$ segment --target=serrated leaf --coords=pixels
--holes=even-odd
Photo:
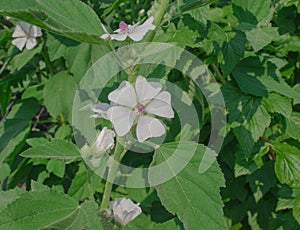
[[[172,160],[166,164],[166,167],[156,172],[154,167],[149,173],[149,177],[150,185],[155,180],[161,177],[162,174],[172,176],[170,180],[161,184],[154,186],[162,203],[169,212],[176,214],[183,223],[186,229],[225,229],[225,224],[223,218],[222,206],[223,206],[219,192],[219,188],[224,185],[224,179],[221,171],[216,161],[203,173],[199,173],[199,166],[205,154],[215,158],[216,155],[213,151],[202,145],[191,142],[184,142],[180,143],[169,143],[161,145],[159,149],[156,150],[152,166],[160,164],[166,161],[172,156]],[[174,173],[174,166],[176,162],[179,164],[187,163],[184,169],[178,173]],[[186,162],[188,160],[187,157],[189,150],[192,154],[195,150],[195,153],[190,161]],[[172,154],[176,151],[176,155]],[[170,165],[172,161],[174,165]]]
[[[275,172],[278,179],[281,183],[291,184],[294,182],[299,181],[300,175],[300,167],[299,169],[300,161],[300,150],[297,148],[286,143],[274,143],[273,146],[274,150],[276,153]]]
[[[51,77],[46,83],[44,89],[44,102],[47,109],[50,114],[53,118],[57,118],[58,116],[62,116],[71,123],[72,117],[72,110],[73,102],[77,86],[74,80],[67,72],[63,71]]]
[[[0,13],[1,14],[9,16],[23,20],[41,27],[45,29],[62,35],[67,36],[79,41],[95,43],[102,43],[100,36],[105,33],[96,14],[90,7],[80,1],[76,0],[61,1],[57,0],[24,0],[20,2],[19,0],[1,0]]]
[[[263,98],[263,101],[265,106],[270,113],[274,113],[274,112],[284,115],[282,116],[288,117],[291,115],[292,111],[292,109],[291,100],[288,98],[275,93],[271,93],[267,98]]]
[[[286,121],[287,125],[286,129],[286,133],[290,136],[299,141],[300,141],[300,113],[294,112],[291,115],[286,117]]]
[[[246,36],[248,40],[252,46],[255,52],[256,52],[260,50],[277,38],[279,37],[278,28],[272,27],[265,27],[261,28],[255,28],[251,30],[246,32]]]
[[[0,213],[3,210],[10,204],[19,198],[21,194],[26,192],[26,191],[21,189],[17,187],[17,188],[11,190],[5,191],[0,191]]]
[[[29,192],[23,193],[13,202],[7,205],[0,213],[0,229],[13,229],[17,230],[28,229],[54,228],[55,229],[102,229],[100,219],[97,215],[97,204],[92,201],[88,201],[80,205],[78,205],[77,201],[70,197],[64,194],[51,191],[39,191],[35,192]]]
[[[300,97],[300,93],[295,90],[288,85],[275,71],[279,68],[270,60],[261,60],[262,58],[251,56],[242,60],[235,68],[232,72],[234,78],[238,84],[240,88],[244,93],[262,97],[268,96],[269,92],[275,92],[293,99],[296,100]]]
[[[233,9],[234,17],[235,15],[238,19],[240,23],[248,24],[250,25],[254,25],[258,24],[261,20],[266,19],[270,12],[270,0],[254,0],[256,1],[250,0],[242,0],[244,1],[237,0],[233,0]]]
[[[80,152],[77,146],[72,143],[65,140],[57,139],[59,140],[54,140],[51,142],[36,146],[25,151],[20,155],[27,158],[55,159],[62,160],[64,160],[69,162],[80,159]]]
[[[223,94],[225,98],[226,105],[229,110],[229,122],[233,128],[233,131],[239,143],[241,148],[244,152],[245,155],[250,154],[253,147],[256,141],[262,136],[264,132],[266,127],[268,127],[271,121],[271,117],[262,103],[262,99],[257,97],[252,96],[243,94],[240,90],[230,83],[228,83],[222,90]]]

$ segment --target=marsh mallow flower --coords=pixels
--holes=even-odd
[[[111,38],[109,39],[114,40],[123,41],[128,37],[134,41],[138,41],[142,40],[145,35],[148,31],[156,29],[155,28],[154,24],[153,26],[154,17],[153,16],[148,19],[142,24],[137,23],[133,25],[129,25],[122,21],[119,23],[119,27],[118,29],[113,32],[115,32],[114,34],[110,34],[105,30],[107,33],[101,36],[102,39],[106,39]]]
[[[22,21],[17,25],[16,26],[12,37],[16,39],[12,40],[12,44],[16,46],[19,50],[22,50],[26,45],[26,49],[30,50],[34,48],[36,45],[37,44],[36,37],[38,37],[42,36],[42,32],[40,28],[38,27]]]
[[[139,206],[139,202],[138,204],[133,203],[132,200],[125,198],[116,198],[115,200],[110,202],[110,206],[112,207],[113,213],[114,218],[116,222],[117,222],[123,226],[127,225],[127,224],[143,212]]]
[[[101,157],[104,153],[114,148],[115,140],[114,142],[115,132],[111,130],[106,127],[104,127],[98,135],[95,141],[90,148],[87,144],[81,150],[83,157],[88,159],[94,167],[98,167],[100,163]]]
[[[170,93],[166,91],[162,91],[162,84],[155,82],[149,82],[142,76],[138,76],[134,86],[127,81],[123,81],[118,88],[108,95],[109,100],[113,102],[115,106],[111,106],[107,111],[107,117],[112,122],[117,135],[119,136],[123,136],[127,134],[136,122],[136,136],[139,142],[142,142],[151,137],[157,137],[162,136],[165,132],[165,128],[161,121],[154,117],[154,115],[165,118],[174,118],[174,113],[171,104],[171,97]]]
[[[94,144],[94,146],[97,152],[102,152],[109,151],[107,150],[113,149],[114,145],[114,139],[115,135],[114,131],[111,130],[106,127],[104,127],[101,131],[97,138]]]

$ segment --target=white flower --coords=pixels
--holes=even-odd
[[[87,144],[82,147],[81,151],[83,158],[87,159],[92,165],[94,167],[98,167],[100,163],[101,159],[101,158],[105,152],[109,150],[114,148],[114,142],[115,132],[111,130],[106,127],[104,127],[98,135],[95,141],[90,148]]]
[[[145,35],[148,31],[156,29],[154,28],[156,27],[152,24],[154,20],[153,16],[148,19],[141,25],[138,24],[140,23],[137,23],[133,25],[129,25],[122,21],[119,24],[119,29],[115,30],[115,34],[110,34],[106,31],[105,27],[104,29],[107,33],[101,36],[102,39],[106,39],[110,38],[112,40],[124,41],[127,37],[127,36],[133,40],[134,41],[138,41],[142,40]]]
[[[142,212],[141,208],[139,207],[139,203],[137,204],[133,203],[132,200],[125,198],[116,198],[115,200],[110,202],[110,206],[112,207],[115,221],[119,223],[123,226],[124,226],[141,214]]]
[[[22,50],[26,44],[26,49],[30,50],[35,47],[37,43],[36,38],[42,36],[42,33],[40,28],[38,27],[22,21],[20,24],[16,25],[14,32],[12,36],[12,37],[17,39],[12,40],[12,44],[16,46],[19,50]]]
[[[101,131],[96,140],[94,144],[94,146],[97,152],[104,152],[113,148],[114,146],[114,139],[115,135],[114,131],[111,130],[106,127],[104,127]]]
[[[123,136],[127,134],[136,121],[136,136],[139,142],[142,142],[151,137],[159,137],[165,133],[165,128],[161,121],[153,117],[153,115],[168,118],[174,118],[174,113],[171,106],[171,96],[169,92],[165,91],[161,92],[162,86],[160,83],[152,82],[149,83],[144,77],[138,75],[134,88],[129,82],[123,81],[119,87],[108,95],[109,100],[118,105],[110,107],[107,111],[107,118],[111,121],[118,136]]]

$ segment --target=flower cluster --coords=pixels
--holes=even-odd
[[[171,104],[171,97],[170,93],[166,91],[162,91],[162,84],[155,82],[149,82],[142,76],[138,76],[134,86],[127,81],[123,81],[117,89],[111,92],[108,96],[109,99],[113,104],[102,103],[90,106],[92,110],[97,113],[92,117],[101,117],[106,118],[111,121],[118,136],[126,136],[134,125],[136,129],[136,136],[139,142],[143,142],[149,138],[162,136],[165,132],[165,128],[161,121],[154,116],[158,116],[164,118],[174,118],[174,113]]]

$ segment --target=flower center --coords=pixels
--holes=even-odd
[[[135,108],[135,112],[139,115],[144,115],[146,111],[145,110],[145,106],[141,104],[138,104]]]
[[[119,29],[120,29],[122,33],[128,33],[129,31],[129,26],[123,21],[122,20],[119,24]]]

